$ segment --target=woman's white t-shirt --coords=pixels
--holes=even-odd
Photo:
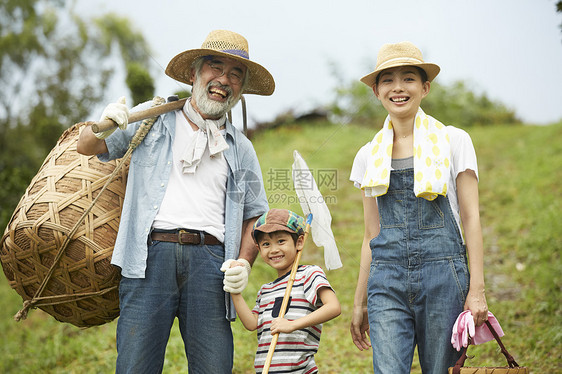
[[[449,179],[447,196],[454,216],[461,233],[460,214],[457,193],[456,179],[459,173],[469,170],[473,170],[478,178],[477,158],[472,141],[468,133],[461,129],[451,126],[444,127],[448,133],[450,140],[451,158]],[[354,160],[350,176],[350,180],[354,183],[355,187],[360,188],[366,171],[371,151],[373,147],[370,141],[358,151]]]

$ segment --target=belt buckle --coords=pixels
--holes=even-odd
[[[178,243],[181,245],[189,245],[191,244],[200,245],[204,244],[204,235],[202,232],[198,234],[193,233],[195,234],[193,235],[198,235],[199,239],[199,242],[183,242],[181,238],[181,235],[184,234],[189,234],[191,233],[186,230],[180,229],[178,232]]]
[[[187,231],[182,229],[180,230],[179,230],[177,235],[178,237],[178,243],[181,245],[186,245],[191,243],[183,242],[182,239],[182,234],[187,233]]]

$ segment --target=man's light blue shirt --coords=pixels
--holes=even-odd
[[[120,223],[111,263],[120,267],[122,276],[130,278],[144,278],[145,273],[148,248],[147,242],[153,222],[163,200],[170,176],[172,164],[172,145],[175,134],[176,118],[175,112],[170,112],[158,117],[147,136],[132,154],[128,175],[126,191]],[[264,189],[261,171],[255,151],[251,142],[227,120],[226,125],[226,140],[229,147],[223,154],[229,166],[225,207],[225,259],[238,259],[240,247],[243,221],[259,216],[268,211],[268,203]],[[125,131],[118,130],[106,139],[108,152],[97,156],[102,161],[107,161],[123,157],[127,150],[131,139],[141,123],[130,123]],[[234,319],[234,309],[231,304],[227,302],[227,319]],[[131,111],[145,109],[151,104],[147,101]]]

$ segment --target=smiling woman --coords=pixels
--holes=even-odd
[[[469,136],[462,130],[444,125],[421,109],[420,104],[430,91],[430,83],[440,71],[439,66],[424,61],[420,50],[409,41],[385,45],[379,49],[375,70],[362,78],[362,82],[370,86],[388,113],[383,128],[356,155],[350,177],[356,187],[361,189],[365,226],[351,328],[352,339],[360,351],[372,347],[374,372],[409,373],[416,345],[423,372],[444,373],[460,356],[450,344],[451,329],[458,315],[465,309],[470,309],[478,326],[487,319],[487,305],[484,292],[483,247],[480,223],[476,156]],[[466,258],[467,253],[470,261],[470,277]],[[419,69],[423,69],[427,75],[420,74]],[[388,336],[398,337],[389,341]]]
[[[373,87],[374,93],[393,120],[394,131],[397,138],[404,138],[411,134],[411,120],[415,115],[421,103],[422,99],[426,97],[430,89],[430,82],[425,78],[428,74],[421,75],[418,71],[419,68],[411,66],[405,67],[396,67],[383,70],[377,77],[377,83]],[[395,155],[396,158],[402,158],[412,156],[411,150],[403,154]],[[406,120],[406,124],[401,122]]]

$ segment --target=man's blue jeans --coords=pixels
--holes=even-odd
[[[220,245],[181,245],[177,243],[154,241],[149,247],[146,273],[144,279],[122,278],[120,285],[120,315],[117,326],[117,373],[158,373],[162,372],[167,342],[174,319],[178,317],[190,374],[231,373],[233,362],[233,341],[230,323],[225,317],[225,298],[223,290],[223,274],[220,269],[224,256],[224,248]]]

